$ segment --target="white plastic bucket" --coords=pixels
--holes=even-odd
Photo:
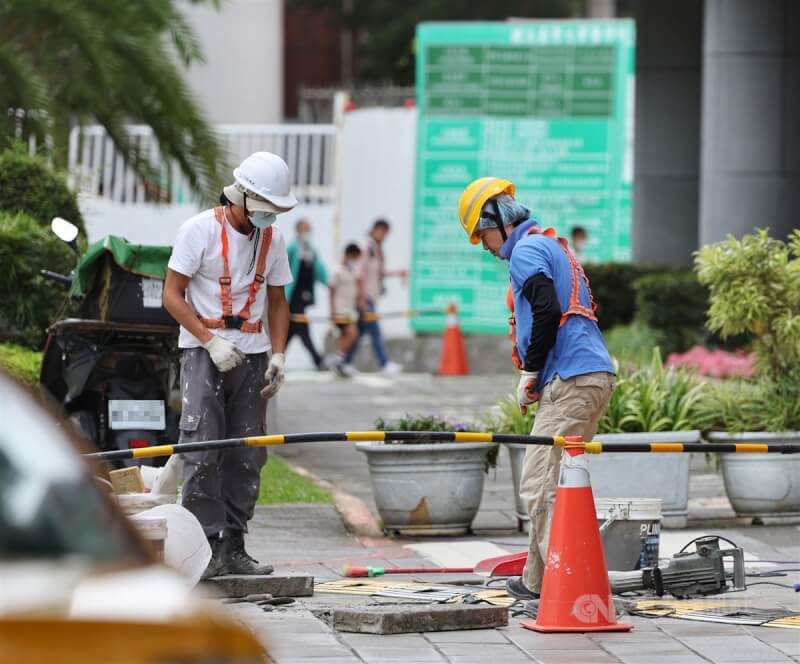
[[[156,557],[160,562],[164,561],[165,542],[168,532],[167,519],[164,517],[144,515],[134,515],[130,517],[138,532],[150,545]]]
[[[599,498],[595,500],[596,511],[608,569],[618,571],[630,571],[658,565],[660,529],[662,515],[660,498]]]

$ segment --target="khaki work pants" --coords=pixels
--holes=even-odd
[[[549,436],[581,436],[586,440],[591,440],[596,433],[599,422],[606,410],[614,387],[614,375],[603,372],[596,372],[563,380],[557,376],[542,391],[538,410],[535,419],[532,435]],[[555,500],[562,449],[554,447],[531,446],[526,450],[520,486],[520,495],[527,503],[530,517],[529,552],[522,578],[524,585],[534,592],[540,593],[550,534],[550,527]]]

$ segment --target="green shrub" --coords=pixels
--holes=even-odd
[[[33,349],[42,349],[46,328],[55,318],[61,306],[66,300],[66,290],[59,285],[44,279],[38,272],[42,269],[69,274],[75,262],[75,257],[70,248],[48,230],[44,230],[32,217],[22,214],[10,214],[0,211],[0,263],[3,267],[4,278],[0,282],[0,341],[11,341]]]
[[[480,419],[480,426],[483,430],[495,433],[522,435],[531,435],[535,414],[538,409],[538,402],[527,408],[527,413],[522,415],[515,395],[510,395],[504,400],[497,402],[493,408]]]
[[[735,433],[758,431],[780,432],[789,431],[800,431],[800,387],[794,380],[764,380],[756,381],[739,379],[722,381],[709,384],[697,411],[699,426],[704,430],[714,430]]]
[[[598,308],[597,313],[601,329],[608,330],[616,326],[629,324],[634,320],[636,309],[635,292],[633,288],[634,281],[643,274],[652,272],[652,270],[625,263],[605,263],[603,264],[588,264],[584,266],[585,272],[590,282],[593,295]]]
[[[691,430],[701,428],[698,410],[706,392],[706,384],[695,375],[683,370],[663,367],[660,352],[656,347],[648,366],[635,370],[617,369],[617,387],[612,394],[608,408],[599,425],[598,433],[630,433]]]
[[[605,340],[610,354],[622,368],[635,368],[646,364],[650,361],[654,349],[660,345],[662,336],[658,331],[639,321],[635,321],[628,325],[618,325],[604,333]]]
[[[765,229],[736,240],[732,235],[725,241],[704,247],[696,253],[696,267],[699,280],[710,288],[710,305],[708,309],[708,327],[726,337],[743,333],[755,335],[754,349],[758,358],[761,375],[777,383],[783,380],[800,381],[800,230],[795,230],[787,243],[770,237]]]
[[[85,241],[85,233],[84,222],[77,204],[76,196],[68,187],[64,178],[54,173],[43,158],[27,154],[22,147],[16,146],[0,153],[0,211],[11,213],[24,213],[30,216],[42,227],[48,228],[53,217],[59,216],[75,224],[81,231],[80,237]]]
[[[37,386],[39,378],[42,356],[41,352],[35,351],[19,346],[11,344],[0,344],[0,366],[10,375],[24,385],[30,387]]]
[[[682,352],[692,346],[702,342],[704,337],[705,310],[708,305],[708,291],[691,271],[669,271],[638,277],[633,284],[636,295],[637,318],[643,323],[659,332],[659,343],[666,354],[673,352]]]

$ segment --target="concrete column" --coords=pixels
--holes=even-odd
[[[793,0],[705,0],[703,54],[703,94],[701,169],[701,195],[699,241],[703,244],[720,240],[730,233],[738,237],[758,227],[770,227],[774,236],[783,236],[800,224],[800,45],[800,4]]]
[[[669,2],[629,2],[620,8],[635,16],[637,29],[633,221],[633,258],[635,263],[689,265],[697,242],[700,127],[702,15],[702,3],[692,0],[673,0]]]

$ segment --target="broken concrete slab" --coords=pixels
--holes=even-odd
[[[390,634],[413,633],[473,629],[489,629],[508,625],[508,611],[505,607],[456,604],[395,604],[366,606],[358,608],[347,607],[334,609],[330,617],[332,628],[338,631],[377,634]]]
[[[307,576],[239,575],[227,575],[212,578],[204,582],[205,587],[210,588],[217,594],[225,597],[234,598],[244,597],[248,595],[267,593],[275,597],[306,597],[313,596],[313,576]]]

